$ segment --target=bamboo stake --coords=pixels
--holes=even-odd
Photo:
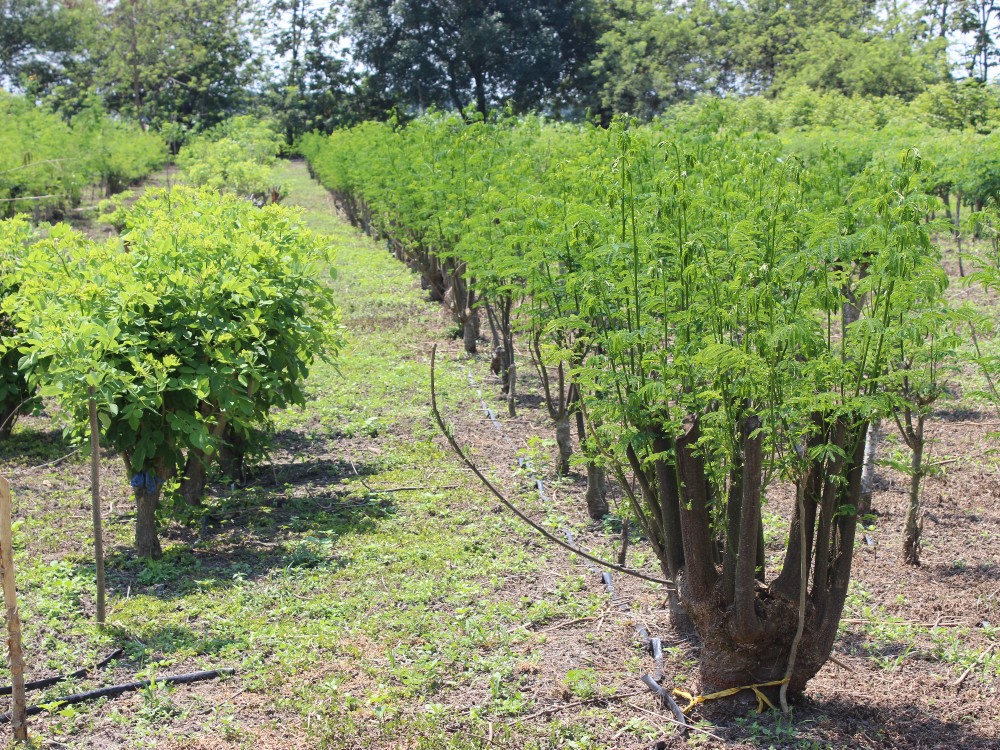
[[[5,478],[0,477],[0,573],[7,619],[9,658],[12,681],[12,689],[13,703],[11,711],[11,720],[15,741],[27,743],[28,737],[26,717],[26,702],[24,678],[24,665],[22,649],[20,620],[16,601],[15,574],[13,562],[12,531],[12,505],[9,484]]]
[[[104,552],[100,493],[100,460],[99,427],[94,387],[90,387],[89,409],[90,423],[92,506],[95,553],[97,594],[96,605],[96,617],[98,625],[103,627],[106,622]]]

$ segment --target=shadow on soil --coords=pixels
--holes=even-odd
[[[121,547],[110,551],[106,558],[107,588],[120,594],[146,595],[168,600],[184,597],[195,591],[218,591],[266,577],[277,571],[316,569],[333,572],[348,566],[350,561],[338,554],[339,537],[373,532],[379,521],[397,513],[393,497],[359,487],[338,488],[339,479],[376,476],[380,468],[370,463],[335,460],[316,460],[274,467],[280,483],[252,484],[210,497],[187,526],[173,524],[160,535],[165,552],[160,560],[140,560],[132,549]],[[270,468],[258,478],[270,480]],[[80,565],[93,576],[93,565]]]
[[[927,566],[928,570],[933,572],[934,576],[944,579],[951,579],[962,585],[967,586],[986,581],[995,581],[1000,580],[1000,566],[992,562],[988,562],[970,565],[956,561],[950,564],[936,564]]]
[[[796,709],[795,724],[800,727],[807,723],[817,728],[807,730],[800,739],[810,739],[814,731],[818,730],[825,741],[832,741],[839,747],[919,748],[962,748],[966,750],[996,750],[997,740],[972,731],[956,721],[943,720],[941,716],[930,714],[912,703],[885,707],[867,703],[861,695],[851,699],[837,698],[819,701],[810,701]],[[777,724],[774,719],[767,719],[773,725]]]
[[[237,643],[237,639],[225,637],[212,637],[188,627],[172,625],[145,632],[139,641],[134,634],[113,625],[107,630],[126,653],[123,661],[131,661],[140,664],[147,660],[149,653],[167,654],[182,651],[194,651],[203,656],[212,656]]]
[[[58,460],[75,449],[64,437],[61,430],[40,430],[23,427],[15,430],[10,437],[0,442],[0,461],[12,463],[21,468],[33,468],[43,463]]]

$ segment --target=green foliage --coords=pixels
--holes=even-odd
[[[809,595],[822,616],[809,623],[806,638],[822,639],[836,627],[850,570],[857,502],[855,477],[868,421],[892,414],[926,369],[941,366],[950,314],[942,298],[947,282],[925,220],[938,202],[926,190],[940,179],[917,151],[897,148],[913,132],[887,127],[870,135],[859,129],[780,130],[776,136],[754,127],[743,104],[702,102],[646,127],[622,117],[608,130],[545,123],[535,118],[465,122],[455,116],[429,115],[406,126],[370,124],[302,142],[316,175],[335,191],[350,215],[421,269],[430,283],[443,269],[453,290],[467,283],[509,351],[514,331],[528,335],[553,417],[567,378],[575,386],[591,433],[591,450],[614,472],[666,575],[683,576],[685,605],[699,628],[713,631],[736,610],[716,603],[732,600],[735,575],[750,575],[742,599],[751,623],[768,603],[756,598],[739,525],[760,524],[760,494],[779,479],[798,482],[817,516],[813,552],[818,568],[839,561]],[[729,574],[719,575],[714,558],[715,540],[724,539]],[[828,144],[829,133],[847,136],[839,147]],[[792,678],[803,686],[818,666]],[[752,626],[734,642],[754,643]],[[629,474],[646,483],[632,494]],[[748,661],[745,669],[756,676],[762,665]],[[737,492],[746,511],[729,500]],[[793,607],[798,587],[785,595]],[[667,515],[676,503],[677,522]]]
[[[23,217],[0,221],[0,436],[9,435],[19,415],[31,408],[33,390],[29,386],[24,373],[18,367],[19,355],[16,349],[8,348],[8,343],[16,340],[18,330],[11,315],[3,310],[7,298],[16,294],[19,288],[17,270],[30,242],[34,240],[34,233]]]
[[[207,187],[248,198],[259,204],[267,202],[273,189],[280,197],[281,187],[275,185],[271,177],[272,169],[281,148],[281,138],[270,124],[249,116],[240,116],[224,122],[189,141],[179,152],[177,162],[183,170],[185,180],[194,185]]]
[[[84,188],[101,184],[109,194],[161,167],[166,157],[165,145],[157,136],[107,116],[94,100],[69,123],[23,98],[0,93],[0,217],[9,216],[20,211],[33,211],[36,216],[61,212],[79,203]]]
[[[603,693],[600,676],[597,671],[591,668],[569,669],[564,680],[564,685],[567,691],[577,699],[588,700]]]
[[[121,237],[99,245],[59,225],[28,249],[19,274],[20,287],[4,308],[20,328],[21,364],[42,387],[42,394],[57,397],[76,427],[84,426],[90,389],[94,389],[106,443],[123,455],[134,487],[159,491],[163,484],[181,476],[192,450],[210,456],[218,446],[225,426],[241,435],[270,423],[272,408],[303,402],[303,382],[314,359],[336,355],[340,345],[334,301],[319,275],[328,253],[321,239],[303,227],[298,214],[275,206],[258,209],[245,201],[208,190],[149,191],[125,214]]]
[[[979,133],[990,133],[1000,122],[1000,94],[995,87],[987,86],[974,79],[967,79],[960,82],[943,82],[926,88],[912,103],[912,111],[933,126],[949,130],[972,129]]]
[[[134,0],[99,7],[93,37],[87,40],[83,63],[74,73],[73,87],[85,91],[91,86],[101,91],[107,106],[112,110],[156,128],[175,123],[194,131],[205,129],[238,112],[247,103],[247,88],[256,75],[256,59],[250,36],[253,6],[246,0]]]
[[[4,0],[0,5],[0,80],[34,91],[41,91],[62,80],[73,61],[74,53],[82,40],[92,6],[88,3],[56,3],[49,0]]]
[[[510,101],[521,111],[556,102],[586,80],[579,73],[593,51],[599,23],[594,4],[583,0],[537,0],[531,3],[477,2],[463,0],[429,3],[407,0],[398,3],[385,0],[351,0],[348,4],[349,28],[355,40],[354,57],[368,68],[376,87],[402,106],[421,110],[432,105],[461,111],[470,106],[483,114]],[[581,111],[580,103],[569,97],[568,106]]]
[[[716,57],[720,44],[725,44],[724,28],[717,24],[718,16],[706,3],[698,2],[682,8],[662,7],[660,3],[619,0],[611,4],[609,29],[599,38],[599,51],[591,64],[595,75],[602,82],[601,105],[612,112],[626,112],[645,119],[660,113],[668,105],[692,100],[698,93],[713,89],[719,75]]]
[[[268,20],[273,29],[269,39],[276,55],[284,60],[282,74],[266,94],[268,109],[279,124],[288,144],[292,144],[305,133],[315,130],[328,132],[349,122],[352,116],[351,95],[356,76],[337,45],[345,31],[339,4],[317,4],[308,0],[272,0],[268,5]]]
[[[847,34],[829,29],[814,30],[800,36],[802,48],[785,59],[775,79],[774,86],[778,91],[790,86],[804,85],[818,90],[837,91],[849,96],[881,97],[892,96],[908,100],[924,92],[928,86],[947,80],[946,40],[940,38],[924,41],[917,38],[913,28],[892,29],[890,24],[889,29],[867,30]]]

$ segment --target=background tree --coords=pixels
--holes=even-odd
[[[557,92],[565,94],[577,72],[588,62],[596,30],[593,4],[588,0],[517,2],[510,0],[439,0],[432,2],[377,0],[350,0],[347,13],[357,61],[366,66],[373,81],[401,105],[419,110],[434,106],[463,110],[471,104],[483,114],[509,100],[521,111],[545,106]]]
[[[802,85],[854,95],[914,97],[927,85],[947,76],[946,40],[926,34],[927,27],[922,13],[901,10],[896,3],[879,0],[836,0],[829,2],[774,3],[770,0],[749,3],[743,14],[737,45],[743,61],[743,88],[752,91],[765,89],[773,85],[779,89]]]
[[[248,0],[123,0],[106,8],[87,63],[93,70],[91,81],[106,101],[108,108],[156,127],[173,123],[186,128],[204,129],[246,107],[259,68],[252,42],[252,5]]]
[[[276,26],[269,39],[274,54],[272,60],[274,81],[267,91],[267,106],[275,113],[289,144],[302,134],[314,130],[328,132],[351,121],[353,112],[350,102],[353,95],[356,76],[346,59],[346,51],[341,49],[343,28],[340,16],[343,10],[343,2],[317,3],[310,0],[275,0],[267,11],[268,26]]]
[[[1000,5],[993,0],[960,0],[954,12],[953,21],[956,29],[967,37],[964,47],[965,66],[969,76],[983,82],[988,82],[990,69],[1000,53],[997,42],[997,34],[1000,29]]]
[[[601,107],[612,112],[627,113],[645,119],[655,115],[671,104],[690,101],[700,93],[725,87],[725,51],[728,47],[724,22],[729,16],[718,8],[700,0],[680,8],[669,2],[650,2],[646,0],[614,0],[608,13],[608,28],[598,41],[599,49],[591,66],[600,81]]]
[[[66,76],[67,70],[80,46],[88,28],[96,16],[96,7],[90,2],[63,3],[52,0],[0,0],[0,85],[15,90],[28,88],[37,91],[44,91]]]

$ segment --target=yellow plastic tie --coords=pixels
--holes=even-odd
[[[771,700],[759,689],[765,687],[779,686],[787,682],[788,678],[784,679],[731,688],[706,695],[694,696],[688,692],[678,688],[673,689],[673,694],[688,701],[687,705],[681,710],[686,713],[692,708],[707,701],[731,696],[748,689],[753,690],[758,700],[758,711],[763,712],[765,705],[771,709],[777,710]]]

